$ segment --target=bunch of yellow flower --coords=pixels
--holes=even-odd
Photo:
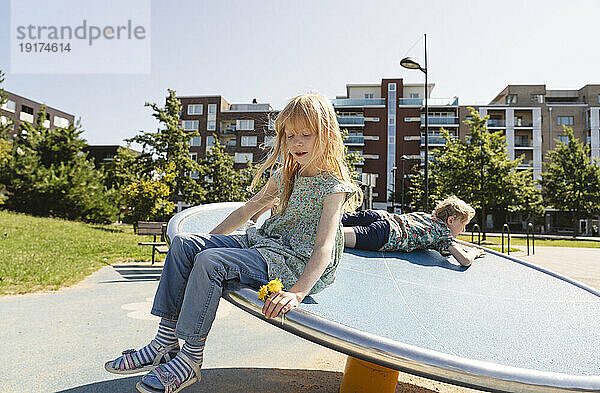
[[[281,280],[278,278],[268,282],[267,284],[260,287],[258,293],[258,298],[264,302],[268,299],[271,294],[278,292],[283,290],[283,286]],[[282,318],[281,323],[283,326],[285,319],[285,314],[282,314]]]
[[[283,286],[281,280],[278,278],[268,282],[267,284],[260,287],[258,292],[259,296],[259,300],[261,300],[265,302],[271,294],[283,290]]]

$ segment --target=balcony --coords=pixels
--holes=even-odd
[[[502,128],[506,127],[506,121],[503,119],[489,119],[487,123],[487,126],[490,127],[502,127]]]
[[[446,142],[446,138],[442,136],[436,135],[429,135],[428,140],[428,145],[431,146],[445,146]],[[425,137],[423,134],[421,137],[421,147],[425,146]],[[453,138],[457,138],[454,135]]]
[[[522,121],[524,120],[515,119],[514,126],[515,127],[526,127],[530,128],[533,127],[533,123],[530,121]]]
[[[458,106],[458,97],[454,97],[452,98],[428,98],[428,106]],[[398,100],[400,106],[424,106],[424,99],[418,98],[401,98]]]
[[[230,125],[232,126],[221,127],[219,128],[219,132],[222,134],[234,134],[236,131],[236,126],[234,125]]]
[[[360,99],[348,98],[343,99],[335,99],[331,100],[333,106],[352,106],[356,107],[371,106],[378,106],[385,105],[385,98]]]
[[[515,136],[515,142],[514,146],[516,147],[527,148],[532,148],[533,146],[533,141],[529,138],[520,138],[517,136]]]
[[[344,140],[344,144],[350,146],[364,146],[364,136],[360,135],[350,135]]]
[[[364,116],[339,116],[337,119],[340,126],[364,126]]]
[[[431,125],[458,125],[459,123],[458,118],[456,117],[435,117],[429,116],[428,119],[428,124]],[[423,114],[421,117],[421,125],[424,126],[425,124],[425,119]]]

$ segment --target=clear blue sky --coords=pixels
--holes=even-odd
[[[545,84],[550,88],[579,88],[588,83],[600,83],[600,53],[598,49],[600,1],[557,0],[535,1],[392,1],[388,0],[302,1],[153,1],[151,26],[152,54],[151,74],[39,75],[13,74],[9,73],[9,0],[0,0],[0,68],[7,74],[4,89],[66,111],[81,119],[85,138],[92,144],[118,144],[142,130],[156,130],[157,124],[144,102],[149,101],[163,104],[168,88],[175,89],[179,95],[221,94],[231,102],[269,102],[277,109],[282,108],[288,98],[313,89],[331,98],[345,94],[345,83],[378,83],[382,77],[402,77],[407,82],[423,82],[422,73],[401,69],[398,61],[406,55],[422,58],[422,40],[409,50],[427,32],[430,81],[436,84],[433,96],[442,97],[458,96],[461,104],[486,104],[507,84]]]

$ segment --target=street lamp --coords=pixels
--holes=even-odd
[[[401,188],[401,213],[404,214],[405,212],[405,178],[404,180],[405,173],[405,169],[404,164],[405,166],[405,161],[409,159],[409,157],[405,155],[401,156],[402,165],[401,169],[402,173],[401,178],[402,183]]]
[[[424,206],[424,211],[428,212],[428,157],[429,153],[428,134],[428,88],[427,84],[428,80],[427,75],[427,59],[426,38],[426,34],[424,34],[424,45],[425,53],[424,62],[425,68],[421,67],[419,63],[409,57],[404,58],[400,61],[400,65],[405,68],[410,69],[418,69],[425,74],[425,88],[424,86],[425,96],[424,100],[425,102],[425,152],[424,181],[425,185]]]

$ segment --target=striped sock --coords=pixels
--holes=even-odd
[[[169,371],[172,372],[180,383],[188,379],[192,372],[192,368],[178,354],[175,358],[163,366]],[[200,344],[196,345],[185,342],[181,350],[181,352],[185,353],[192,361],[198,365],[202,365],[203,356],[203,352],[205,344],[205,340],[204,338]]]
[[[178,341],[175,335],[175,328],[177,321],[167,320],[169,319],[162,318],[159,324],[158,331],[155,339],[160,345],[167,346],[172,345],[178,342]],[[151,363],[158,353],[152,345],[148,344],[148,345],[140,349],[137,353],[140,360],[143,364]]]

